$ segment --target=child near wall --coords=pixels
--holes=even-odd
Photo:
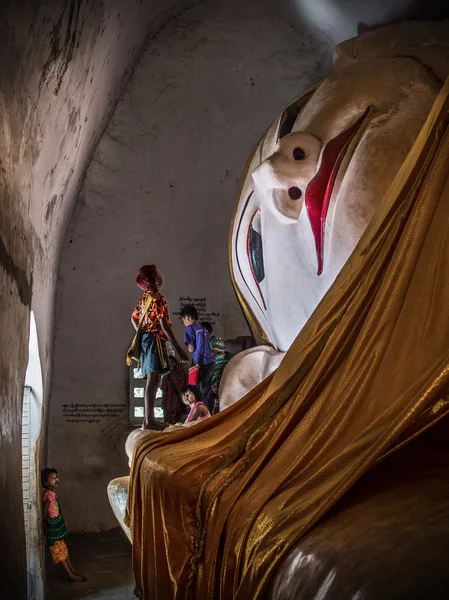
[[[210,340],[208,331],[198,322],[198,313],[196,309],[193,305],[186,305],[181,308],[180,315],[183,323],[185,327],[184,340],[189,352],[192,353],[192,365],[199,365],[199,376],[198,385],[201,399],[205,404],[210,412],[211,408],[211,382],[215,367],[215,359],[210,346]]]
[[[54,564],[60,564],[68,576],[69,581],[74,582],[83,582],[88,580],[84,576],[77,574],[69,556],[68,550],[65,541],[68,536],[68,531],[58,499],[55,490],[59,483],[58,471],[54,468],[44,468],[41,472],[41,481],[44,491],[42,496],[43,508],[43,517],[44,533],[47,539],[48,544],[52,560]]]
[[[171,327],[167,302],[164,296],[158,291],[163,283],[163,279],[155,265],[145,265],[139,269],[136,279],[136,284],[144,291],[131,317],[131,322],[136,331],[140,330],[141,334],[140,341],[140,365],[142,376],[146,378],[146,383],[144,397],[144,418],[143,429],[163,430],[167,425],[159,422],[154,416],[154,404],[160,376],[170,371],[166,343],[167,339],[172,343],[178,354],[181,362],[185,362],[189,359],[178,342]]]

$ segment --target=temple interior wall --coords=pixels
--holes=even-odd
[[[124,11],[122,0],[89,2],[85,0],[59,1],[22,0],[18,2],[2,2],[0,9],[0,187],[1,191],[0,212],[0,451],[0,494],[2,498],[2,515],[0,521],[0,537],[7,548],[0,567],[4,593],[18,600],[25,598],[27,584],[24,521],[22,504],[21,439],[22,403],[28,358],[30,309],[35,315],[43,384],[44,420],[38,449],[44,464],[48,411],[48,402],[52,371],[55,294],[61,247],[87,165],[133,65],[147,38],[158,29],[175,3],[128,1]]]
[[[446,18],[447,10],[444,4],[438,0],[430,0],[426,2],[419,0],[376,0],[368,2],[361,0],[315,0],[311,2],[307,0],[285,0],[279,5],[279,9],[292,24],[300,23],[312,29],[317,29],[333,43],[334,45],[374,28],[410,19],[437,19]]]
[[[376,11],[362,4],[355,14],[355,3],[340,7],[330,2],[319,2],[311,8],[300,2],[294,6],[236,0],[204,0],[177,14],[151,41],[138,64],[92,158],[65,241],[59,275],[54,375],[50,411],[49,456],[58,456],[70,492],[64,503],[73,528],[92,530],[116,526],[105,492],[109,479],[128,471],[122,445],[129,431],[128,408],[128,371],[123,360],[133,332],[128,318],[140,294],[133,280],[140,265],[156,262],[166,281],[164,288],[172,313],[178,312],[182,303],[195,298],[224,339],[249,333],[229,278],[228,255],[229,228],[242,169],[257,140],[277,113],[298,92],[329,74],[335,43],[376,22]],[[390,5],[378,3],[377,16],[390,22],[406,7],[405,1]],[[173,313],[174,332],[182,339],[182,323]],[[88,498],[92,509],[88,515],[77,510]]]
[[[64,505],[72,527],[91,530],[116,526],[106,495],[107,481],[127,471],[124,440],[129,431],[127,369],[123,359],[133,333],[129,317],[141,293],[134,282],[137,270],[142,264],[157,263],[165,279],[164,290],[171,310],[175,333],[182,340],[183,326],[176,312],[191,297],[226,340],[249,332],[230,281],[228,262],[229,225],[236,200],[241,172],[251,150],[278,110],[303,88],[323,77],[331,62],[331,46],[305,28],[293,27],[270,5],[238,0],[204,1],[178,15],[161,30],[145,51],[93,156],[65,242],[59,276],[54,375],[49,428],[49,456],[56,456],[64,475],[66,494]],[[116,407],[115,416],[98,416],[95,423],[86,423],[86,414],[99,412],[94,404]],[[77,509],[88,502],[92,509],[87,513]],[[83,403],[88,407],[73,409],[69,405]]]
[[[140,262],[157,261],[167,280],[165,291],[174,312],[181,296],[206,297],[208,311],[220,313],[216,326],[226,338],[246,330],[229,282],[227,259],[227,232],[240,174],[247,156],[267,125],[289,98],[330,69],[331,46],[367,27],[412,17],[438,17],[438,3],[409,0],[366,2],[286,0],[282,2],[199,2],[185,13],[180,2],[100,1],[73,0],[69,2],[26,0],[1,3],[0,48],[0,175],[2,194],[0,209],[0,357],[1,447],[0,494],[3,500],[0,536],[8,550],[2,567],[14,583],[10,597],[25,599],[25,550],[21,482],[21,409],[28,355],[30,309],[35,314],[42,372],[44,420],[40,438],[42,463],[47,462],[47,419],[50,426],[48,461],[60,469],[69,522],[73,529],[96,529],[114,526],[104,490],[108,479],[125,471],[122,441],[128,422],[123,415],[94,425],[68,424],[63,416],[63,404],[97,402],[116,405],[126,402],[126,370],[122,361],[130,337],[129,312],[138,296],[132,278]],[[151,40],[123,96],[123,86],[147,38]],[[56,285],[59,280],[56,341],[54,337]],[[191,233],[192,224],[200,225],[201,234]],[[122,98],[110,122],[115,103]],[[199,241],[192,246],[188,235]]]

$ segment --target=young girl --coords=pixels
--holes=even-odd
[[[137,285],[144,291],[131,317],[131,321],[137,332],[139,322],[148,300],[149,305],[141,326],[140,353],[140,359],[142,376],[147,378],[144,399],[144,429],[164,429],[166,425],[156,420],[154,416],[154,403],[160,375],[169,372],[169,367],[166,346],[166,341],[170,340],[179,355],[181,362],[186,362],[188,357],[176,339],[171,328],[166,299],[159,293],[159,289],[163,282],[162,278],[155,265],[145,265],[138,271],[136,279]]]
[[[190,385],[186,385],[181,391],[181,398],[182,400],[190,410],[190,411],[185,421],[185,424],[197,421],[202,421],[212,417],[206,405],[202,402],[196,399],[201,397],[199,390],[196,386]]]
[[[68,536],[68,532],[61,509],[55,491],[54,491],[59,484],[59,480],[57,470],[53,468],[44,468],[41,472],[41,482],[44,489],[42,498],[43,506],[43,512],[44,532],[46,536],[52,560],[54,564],[60,564],[65,571],[68,577],[71,582],[83,582],[87,580],[84,576],[77,574],[71,562],[65,541]]]

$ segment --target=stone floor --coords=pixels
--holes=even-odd
[[[63,570],[52,564],[49,556],[47,556],[47,600],[77,600],[83,598],[91,600],[137,600],[133,594],[134,584],[131,561],[131,545],[120,528],[112,531],[93,534],[70,534],[68,546],[72,561],[78,572],[84,575],[89,579],[86,583],[71,584],[65,580]]]

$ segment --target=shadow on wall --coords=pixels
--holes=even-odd
[[[227,339],[225,342],[227,351],[234,355],[247,350],[258,345],[252,335],[246,335],[244,336],[238,336],[232,339]]]

